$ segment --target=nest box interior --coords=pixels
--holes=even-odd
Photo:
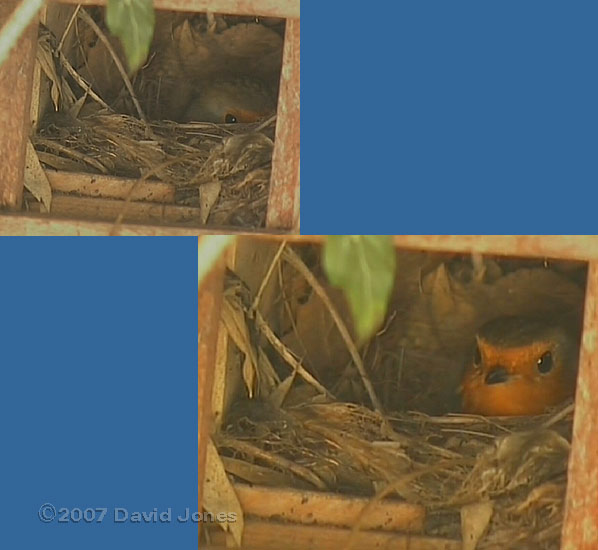
[[[286,21],[281,18],[156,11],[155,31],[148,59],[138,71],[130,72],[120,42],[106,29],[104,8],[48,4],[40,25],[32,116],[34,130],[32,140],[37,160],[28,155],[26,185],[40,178],[40,162],[50,184],[45,190],[25,194],[24,209],[33,212],[50,210],[52,217],[84,218],[118,222],[225,227],[264,228],[267,220]]]
[[[212,406],[216,424],[214,442],[245,510],[249,540],[260,541],[259,548],[272,548],[261,529],[287,537],[293,528],[330,548],[353,541],[359,548],[383,542],[393,548],[461,548],[461,541],[474,536],[480,549],[503,548],[517,540],[520,548],[559,548],[572,420],[572,392],[539,414],[524,416],[491,416],[463,413],[462,382],[479,330],[497,318],[541,319],[569,326],[574,349],[579,349],[588,264],[581,262],[397,250],[396,283],[384,323],[372,338],[358,346],[353,335],[351,316],[343,293],[329,284],[323,271],[320,245],[283,245],[248,238],[240,240],[230,260],[226,276]],[[348,326],[351,342],[341,336],[335,316]],[[356,365],[353,352],[359,355],[371,390]],[[207,536],[224,537],[218,528],[207,528]],[[303,548],[303,534],[298,542],[290,542],[290,548]],[[262,504],[276,499],[276,510]]]

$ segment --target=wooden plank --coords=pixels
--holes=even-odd
[[[200,511],[203,497],[204,476],[205,468],[207,443],[211,435],[212,426],[211,399],[214,374],[214,366],[222,300],[224,271],[224,262],[222,258],[215,267],[206,277],[198,289],[198,502]]]
[[[598,258],[598,235],[569,236],[557,235],[528,235],[524,236],[500,235],[395,235],[393,239],[394,243],[398,248],[442,252],[468,253],[475,252],[491,255],[520,256],[547,258],[560,258],[566,260],[586,261]],[[289,235],[285,238],[290,242],[313,243],[320,244],[324,242],[325,236],[319,235]]]
[[[287,20],[284,46],[276,129],[275,146],[273,154],[272,170],[266,226],[272,228],[295,228],[299,233],[300,199],[300,23],[299,19]]]
[[[374,531],[359,531],[354,534],[348,529],[302,525],[284,524],[271,521],[264,521],[249,519],[245,519],[245,526],[242,550],[307,550],[356,550],[373,549],[396,550],[461,550],[462,546],[461,541],[422,536]],[[213,545],[225,547],[226,541],[226,535],[222,532],[211,533]]]
[[[131,223],[162,224],[174,224],[183,223],[199,227],[199,208],[151,203],[131,202],[127,203],[121,200],[94,198],[59,195],[53,195],[51,213],[52,217],[114,221],[124,212],[123,221]]]
[[[131,236],[188,236],[229,234],[263,236],[264,234],[236,228],[219,227],[203,228],[168,226],[158,226],[143,224],[121,224],[117,226],[112,222],[85,220],[75,220],[50,218],[46,215],[34,214],[5,214],[0,214],[0,235],[39,236],[67,235],[72,236],[104,236],[108,235]],[[280,230],[277,234],[284,234]]]
[[[485,254],[544,257],[583,260],[598,259],[598,236],[536,235],[425,235],[398,235],[393,238],[396,246],[403,248],[410,248],[433,251],[474,252]]]
[[[594,235],[570,236],[546,236],[542,235],[516,236],[491,236],[467,235],[463,236],[439,235],[396,235],[392,237],[397,248],[442,252],[469,253],[475,251],[481,254],[549,258],[560,258],[566,260],[586,261],[598,258],[598,236]],[[320,235],[307,235],[287,234],[285,238],[289,243],[316,244],[322,244],[327,236]],[[260,237],[266,240],[280,241],[282,230],[276,231],[270,230],[265,232],[271,234]]]
[[[373,529],[387,531],[423,532],[426,509],[421,506],[398,501],[388,500],[379,501],[369,506],[371,499],[310,491],[262,487],[236,483],[235,489],[245,514],[265,519],[283,520],[293,523],[308,525],[312,524],[351,528],[358,522],[363,530]]]
[[[143,201],[165,203],[173,203],[175,196],[175,186],[160,182],[139,180],[109,176],[66,172],[45,169],[45,171],[53,191],[65,193],[75,193],[87,197],[96,197],[114,199],[126,199],[131,192],[131,201]]]
[[[22,201],[26,143],[29,135],[30,123],[29,117],[33,82],[33,74],[37,41],[37,18],[21,36],[7,59],[0,68],[0,158],[0,206],[15,210],[20,209]],[[14,0],[0,1],[0,27],[2,27],[20,2]]]
[[[598,260],[590,263],[588,276],[581,352],[576,395],[573,431],[573,440],[568,469],[568,480],[561,550],[593,550],[598,548]]]
[[[300,0],[154,0],[155,9],[167,9],[181,11],[210,12],[237,15],[256,15],[272,17],[295,18],[300,17]],[[95,5],[105,5],[107,0],[61,0],[61,3],[70,4]]]
[[[516,242],[517,236],[453,236],[449,236],[448,242],[444,242],[445,236],[400,236],[394,236],[394,244],[400,248],[427,250],[431,251],[469,253],[478,247],[485,254],[544,257],[577,260],[598,260],[598,236],[525,236],[525,242]],[[114,228],[112,223],[83,220],[53,220],[45,216],[26,214],[0,214],[0,235],[109,235]],[[185,236],[217,234],[229,234],[244,235],[267,241],[280,242],[283,238],[290,243],[315,244],[322,244],[326,236],[318,235],[300,235],[288,233],[281,229],[267,229],[253,230],[225,227],[186,228],[185,227],[124,224],[118,229],[118,234],[127,235],[178,235]],[[443,243],[436,249],[430,243],[430,240]]]

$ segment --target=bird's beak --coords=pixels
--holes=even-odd
[[[490,369],[486,375],[484,379],[485,384],[488,385],[501,384],[506,382],[513,377],[504,366],[497,366]]]

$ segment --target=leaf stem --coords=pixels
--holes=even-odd
[[[46,0],[23,0],[10,16],[3,27],[0,32],[0,67],[4,62],[12,49],[25,29],[31,22],[44,4]]]

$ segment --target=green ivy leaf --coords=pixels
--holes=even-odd
[[[148,55],[154,31],[155,15],[153,5],[153,0],[107,0],[106,21],[111,33],[119,38],[123,46],[128,61],[129,69],[133,72],[143,64]]]
[[[323,264],[331,284],[342,288],[347,298],[352,312],[358,338],[362,341],[372,335],[384,319],[395,280],[396,262],[396,255],[391,236],[327,236],[324,248]]]

